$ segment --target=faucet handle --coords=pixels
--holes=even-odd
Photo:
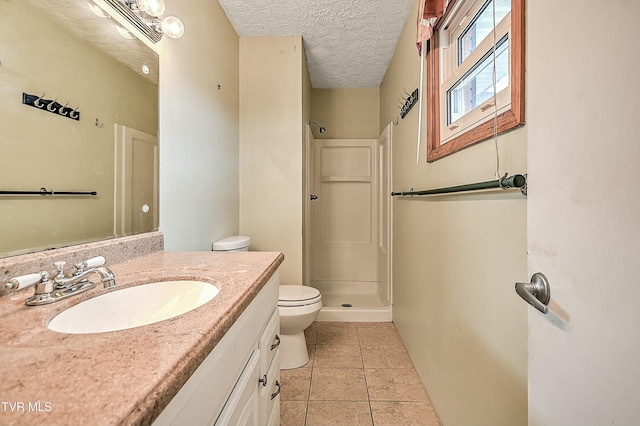
[[[87,268],[93,268],[97,267],[102,266],[106,263],[106,259],[102,256],[98,256],[89,259],[85,261],[76,263],[75,265],[76,271],[76,275],[82,274]]]
[[[85,267],[88,268],[92,268],[101,266],[105,265],[106,261],[106,259],[102,256],[98,256],[89,259],[84,262]]]
[[[54,265],[57,269],[58,273],[57,277],[60,278],[64,278],[64,269],[66,265],[67,262],[65,261],[58,261],[54,262]]]
[[[10,290],[19,290],[33,284],[35,284],[41,281],[42,277],[41,273],[33,273],[12,278],[6,283],[6,287]]]

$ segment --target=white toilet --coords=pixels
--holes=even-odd
[[[316,318],[322,306],[320,291],[315,288],[302,285],[280,285],[279,290],[279,299],[278,306],[280,318],[281,356],[281,369],[291,369],[304,366],[309,360],[305,337],[304,330],[310,326]]]
[[[250,237],[238,235],[233,235],[213,242],[212,247],[212,251],[247,251],[250,244]]]
[[[279,298],[278,305],[280,320],[280,337],[281,369],[291,369],[304,366],[309,360],[305,337],[304,330],[310,326],[316,318],[322,306],[320,291],[315,288],[301,285],[280,285],[279,290]],[[250,236],[230,236],[214,242],[212,246],[212,251],[247,251],[250,243]]]

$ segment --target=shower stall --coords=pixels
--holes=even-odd
[[[318,289],[321,293],[323,306],[318,317],[318,321],[392,321],[391,245],[391,126],[387,128],[378,139],[315,139],[310,129],[311,124],[325,128],[310,120],[307,127],[306,147],[305,218],[305,283]]]

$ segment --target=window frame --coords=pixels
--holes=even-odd
[[[433,34],[428,43],[425,56],[427,100],[427,161],[432,162],[492,137],[494,133],[494,126],[493,113],[468,127],[442,144],[443,132],[441,127],[446,119],[446,91],[441,84],[441,67],[451,65],[445,64],[440,50],[440,38],[443,31],[442,27],[450,20],[450,14],[455,12],[463,2],[470,2],[474,0],[451,0],[446,13],[435,24]],[[507,106],[501,107],[500,95],[498,99],[497,133],[500,134],[518,127],[524,125],[525,109],[525,31],[524,0],[512,0],[509,45],[510,90],[507,94],[511,103]],[[473,111],[482,108],[478,106]]]

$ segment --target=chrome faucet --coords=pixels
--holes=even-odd
[[[88,260],[75,264],[76,272],[72,275],[67,277],[64,270],[66,265],[65,261],[53,262],[57,269],[57,275],[52,279],[50,279],[50,273],[46,271],[21,276],[13,278],[7,282],[6,287],[10,290],[18,290],[33,284],[35,284],[35,291],[34,295],[26,299],[25,303],[30,306],[35,306],[52,303],[83,292],[95,287],[96,283],[90,282],[87,277],[95,273],[100,276],[104,288],[111,288],[116,285],[115,276],[112,271],[105,266],[106,261],[104,257],[99,256]]]
[[[100,277],[103,284],[104,288],[110,288],[115,286],[115,276],[111,270],[104,266],[104,260],[103,256],[98,258],[90,259],[87,261],[76,264],[76,271],[74,275],[67,277],[65,276],[64,269],[66,262],[55,262],[54,264],[58,270],[58,275],[53,279],[57,289],[67,288],[75,284],[89,281],[88,280],[88,276],[96,272]],[[85,270],[88,266],[98,262],[102,261],[101,265],[91,267]],[[98,259],[98,261],[91,263],[94,259]]]

